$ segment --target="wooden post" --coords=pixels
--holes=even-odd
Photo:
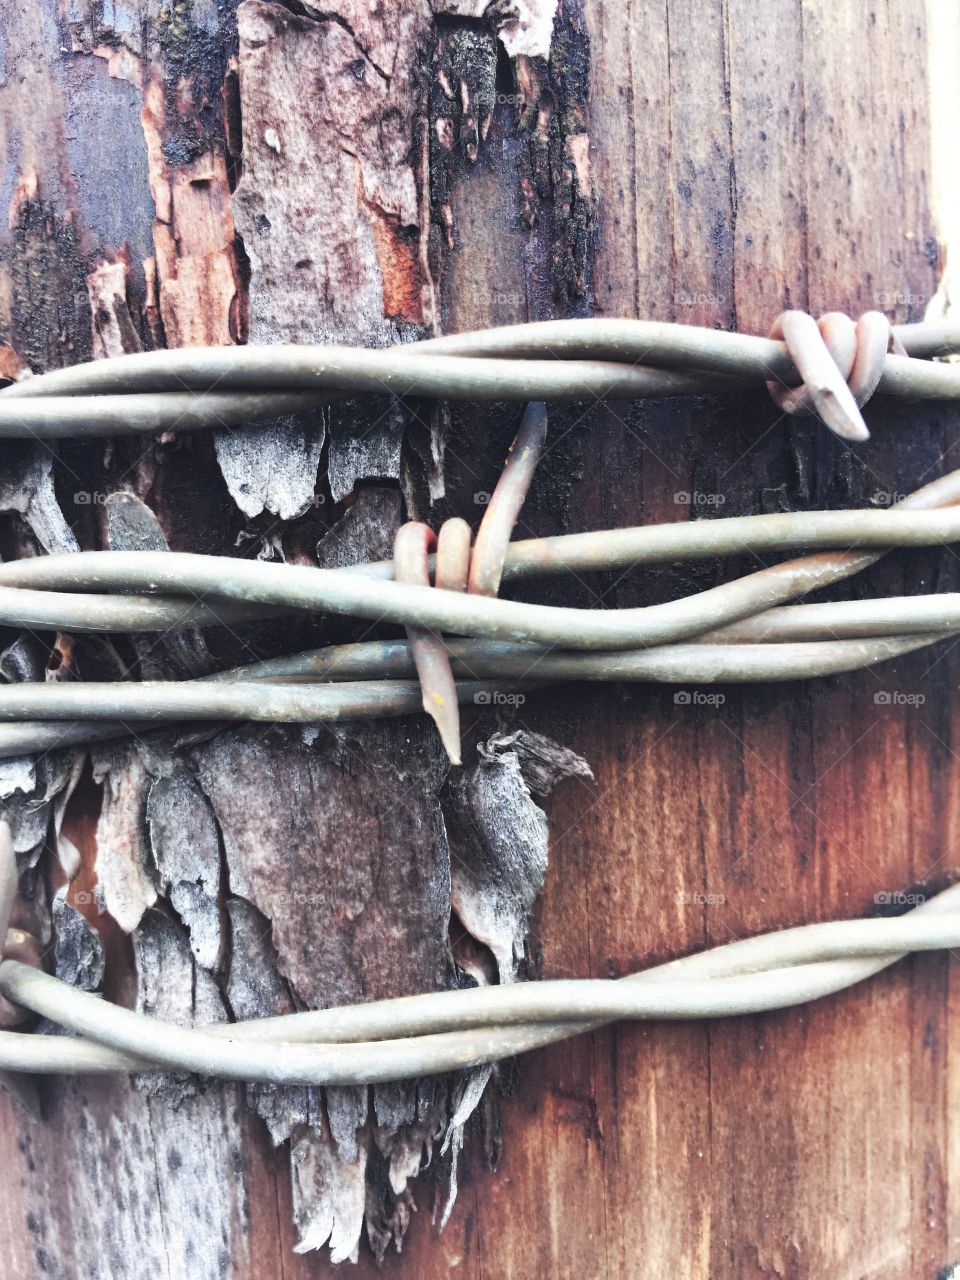
[[[569,315],[639,316],[763,332],[785,306],[920,318],[937,287],[940,262],[930,203],[927,18],[923,0],[876,8],[800,0],[602,4],[599,0],[525,0],[510,10],[464,1],[124,5],[25,1],[4,15],[0,341],[35,370],[166,344],[309,341],[386,345],[434,332]],[[520,976],[614,976],[730,938],[883,908],[883,894],[936,889],[960,866],[954,723],[955,658],[949,643],[868,672],[809,684],[719,690],[719,699],[665,687],[571,688],[466,719],[464,786],[448,776],[431,727],[416,721],[305,734],[260,727],[178,740],[170,733],[26,766],[0,765],[0,806],[14,818],[31,921],[58,925],[57,969],[113,998],[175,1020],[202,1022],[451,986],[458,972],[507,981],[513,942],[526,952]],[[535,1055],[494,1075],[375,1090],[243,1090],[185,1080],[46,1083],[42,1122],[0,1094],[0,1216],[7,1276],[317,1277],[354,1254],[360,1275],[440,1276],[933,1278],[960,1257],[956,1157],[947,1126],[958,1079],[951,1057],[951,961],[934,955],[909,961],[856,990],[808,1008],[718,1024],[619,1026]],[[337,565],[386,555],[401,517],[479,519],[517,421],[516,407],[400,405],[387,396],[260,428],[143,442],[3,446],[0,464],[0,555],[135,544]],[[811,420],[784,420],[762,392],[655,403],[588,403],[551,409],[551,445],[522,518],[532,533],[887,501],[954,466],[958,411],[943,405],[871,404],[872,441],[850,448]],[[353,632],[323,620],[109,646],[3,632],[4,679],[121,671],[177,678]],[[518,757],[502,744],[492,808],[470,791],[481,743],[502,727],[543,733],[590,764],[541,802],[520,783]],[[756,566],[718,563],[584,579],[575,601],[620,606],[666,599]],[[878,593],[957,588],[956,557],[933,551],[890,556],[863,579]],[[524,914],[543,877],[539,839],[511,840],[499,804],[549,814],[549,865],[532,922]],[[476,903],[507,848],[522,868],[489,933],[476,924]]]

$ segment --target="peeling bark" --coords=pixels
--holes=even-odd
[[[171,774],[159,778],[150,786],[146,808],[152,854],[158,873],[159,887],[189,932],[191,950],[198,965],[207,970],[216,969],[221,955],[222,939],[219,901],[221,852],[216,821],[195,780],[181,765],[175,765]]]
[[[10,236],[0,235],[0,326],[9,374],[167,345],[281,341],[392,344],[441,330],[439,292],[456,230],[442,206],[489,157],[499,54],[548,62],[556,13],[549,4],[388,6],[243,3],[238,10],[183,0],[105,6],[82,0],[43,20],[60,54],[38,56],[27,21],[15,23],[13,51],[48,104],[11,151]],[[477,766],[462,838],[470,867],[451,874],[446,763],[430,730],[416,721],[342,729],[157,732],[46,762],[8,762],[0,772],[0,804],[15,817],[23,866],[36,863],[50,834],[61,865],[48,911],[44,862],[23,881],[40,931],[54,925],[57,973],[85,989],[118,991],[138,1009],[186,1026],[491,980],[488,944],[513,978],[547,854],[545,820],[523,781],[519,738]],[[26,448],[0,491],[14,553],[94,547],[240,551],[334,566],[388,556],[399,520],[444,496],[449,410],[381,396],[214,437],[69,445],[56,456]],[[64,1110],[75,1106],[85,1126],[115,1115],[133,1144],[125,1222],[103,1234],[105,1253],[117,1274],[141,1262],[178,1275],[186,1264],[176,1216],[203,1217],[190,1274],[225,1274],[226,1258],[243,1267],[247,1204],[224,1187],[200,1210],[215,1164],[235,1168],[242,1093],[276,1146],[289,1142],[289,1192],[300,1252],[328,1245],[333,1260],[356,1257],[364,1234],[375,1257],[403,1246],[426,1171],[439,1227],[453,1209],[465,1125],[480,1110],[494,1129],[498,1072],[486,1071],[369,1089],[232,1089],[184,1077],[52,1086],[50,1116],[72,1152]],[[289,628],[257,624],[223,636],[188,631],[113,643],[66,637],[7,649],[3,677],[193,678],[224,664],[290,648]],[[70,1183],[78,1203],[101,1196],[113,1127]],[[458,892],[484,902],[500,933],[476,912],[475,939],[450,938],[451,902]],[[346,622],[302,621],[303,646],[352,634]],[[126,182],[94,126],[108,111],[128,170]],[[0,93],[0,125],[9,132],[27,100],[20,86]],[[44,1222],[44,1249],[56,1251],[60,1227]],[[554,200],[557,165],[538,198]],[[152,1237],[142,1260],[135,1243],[139,1231]],[[73,1256],[93,1274],[84,1245]],[[140,1202],[152,1176],[155,1203]],[[80,137],[67,127],[69,101]],[[196,1150],[181,1149],[195,1127]]]
[[[11,442],[4,445],[4,470],[0,478],[0,511],[13,511],[22,517],[43,550],[53,553],[71,552],[79,549],[78,543],[56,499],[53,476],[53,454],[39,445],[26,442]]]
[[[444,816],[453,853],[451,899],[456,916],[474,940],[489,948],[496,960],[500,983],[515,981],[525,956],[529,916],[545,880],[548,856],[548,826],[545,812],[532,800],[531,791],[543,797],[563,778],[573,776],[593,778],[588,764],[574,753],[539,735],[520,731],[511,735],[495,735],[479,746],[480,762],[449,785],[444,801]]]

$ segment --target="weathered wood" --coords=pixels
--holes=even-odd
[[[49,8],[32,0],[9,13],[0,112],[7,230],[0,229],[0,340],[36,369],[155,344],[295,339],[388,343],[429,331],[570,314],[638,315],[764,331],[784,305],[917,316],[937,285],[937,235],[929,213],[926,24],[922,0],[875,8],[780,0],[759,13],[741,0],[625,5],[523,2],[507,17],[485,0],[390,4],[187,3]],[[678,704],[668,689],[572,690],[529,698],[504,728],[546,732],[593,769],[545,802],[552,845],[535,930],[524,927],[525,908],[543,872],[543,822],[520,783],[523,750],[498,767],[510,780],[489,799],[475,747],[498,727],[489,715],[467,724],[466,782],[450,793],[431,730],[413,723],[309,735],[241,730],[178,744],[174,733],[95,753],[96,772],[80,774],[82,757],[0,770],[0,801],[18,805],[18,851],[43,872],[23,881],[41,928],[49,893],[81,864],[68,898],[53,897],[60,973],[96,987],[102,958],[82,916],[101,931],[110,995],[189,1023],[434,986],[507,974],[519,952],[546,976],[614,975],[736,935],[876,909],[878,895],[952,873],[958,836],[950,701],[956,662],[940,652],[815,685],[723,692],[721,704]],[[536,1055],[489,1085],[485,1076],[373,1091],[245,1091],[170,1079],[148,1092],[127,1081],[46,1085],[47,1121],[37,1126],[0,1095],[6,1275],[100,1276],[146,1267],[174,1276],[328,1275],[328,1254],[294,1254],[296,1244],[350,1256],[364,1215],[371,1244],[399,1275],[932,1277],[960,1256],[956,1161],[947,1126],[952,1095],[949,961],[931,956],[817,1007],[717,1025],[618,1027]],[[514,408],[400,406],[387,398],[245,433],[130,445],[6,450],[0,468],[0,555],[159,535],[160,545],[342,564],[385,553],[401,512],[479,519],[517,418]],[[567,406],[552,413],[552,443],[521,520],[525,533],[890,499],[950,465],[959,415],[946,407],[870,406],[871,442],[852,451],[809,421],[783,422],[762,393],[670,403]],[[163,675],[350,633],[347,625],[303,622],[140,652]],[[710,563],[545,588],[537,597],[630,605],[709,585],[745,566]],[[954,559],[934,552],[891,557],[868,576],[880,593],[956,585]],[[4,679],[42,678],[49,648],[22,643],[2,665]],[[81,641],[70,661],[99,671],[117,655]],[[528,842],[498,854],[504,809]],[[922,705],[877,705],[881,690],[922,693]],[[512,872],[492,895],[488,860]],[[434,1188],[414,1177],[432,1150]],[[460,1161],[461,1123],[479,1102]],[[357,1274],[376,1272],[365,1243]]]

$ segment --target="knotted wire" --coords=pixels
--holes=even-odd
[[[59,716],[302,720],[408,711],[419,695],[454,757],[460,748],[450,707],[484,686],[454,677],[490,671],[526,679],[771,679],[855,668],[930,643],[960,626],[960,596],[942,596],[783,607],[785,601],[864,569],[887,547],[960,541],[960,512],[936,510],[960,502],[960,473],[944,476],[889,512],[817,513],[711,522],[712,528],[637,529],[507,544],[543,442],[546,414],[534,404],[520,429],[533,441],[525,466],[509,462],[473,547],[463,522],[446,522],[436,539],[426,525],[409,524],[399,533],[393,564],[329,572],[166,553],[84,553],[0,566],[0,618],[25,624],[104,630],[230,623],[292,609],[323,609],[403,622],[409,641],[342,646],[256,664],[203,681],[11,688],[0,691],[0,719],[39,719],[5,725],[4,754],[124,732],[125,724],[50,725]],[[783,313],[770,340],[633,321],[554,322],[435,340],[392,352],[273,347],[147,353],[32,378],[0,391],[0,436],[94,435],[256,421],[358,391],[495,399],[674,394],[735,386],[761,375],[786,413],[817,412],[840,436],[866,438],[859,409],[875,388],[894,395],[960,397],[957,369],[913,358],[960,349],[960,331],[950,326],[891,327],[873,313],[858,321]],[[9,1072],[197,1071],[223,1078],[304,1084],[376,1082],[480,1065],[590,1029],[614,1018],[689,1018],[757,1012],[821,997],[868,977],[907,953],[960,945],[960,885],[947,890],[902,918],[812,925],[734,943],[617,981],[575,980],[439,993],[202,1029],[175,1028],[77,990],[38,970],[35,940],[7,929],[17,875],[8,828],[0,822],[1,1021],[16,1024],[28,1010],[76,1033],[67,1039],[0,1030],[0,1067]],[[496,600],[500,577],[725,552],[836,545],[831,539],[879,549],[809,555],[671,604],[601,614]],[[421,687],[364,675],[417,670]],[[90,594],[102,587],[147,593],[137,598]]]
[[[858,406],[873,392],[917,399],[960,398],[960,367],[927,359],[960,351],[960,325],[950,322],[892,326],[880,312],[867,312],[856,324],[833,312],[818,325],[802,312],[783,312],[769,338],[683,325],[627,319],[588,319],[539,322],[429,339],[379,350],[307,345],[184,348],[129,354],[26,377],[0,390],[0,438],[57,438],[195,430],[272,419],[363,393],[471,400],[572,400],[683,395],[767,383],[788,412],[807,412],[812,405],[836,433],[855,441],[868,435]]]

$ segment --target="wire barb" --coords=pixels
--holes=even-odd
[[[534,402],[525,411],[505,465],[483,517],[472,551],[469,525],[459,518],[446,521],[437,538],[426,524],[411,521],[399,527],[394,546],[394,575],[397,582],[430,586],[429,552],[436,546],[435,564],[436,586],[440,589],[493,597],[497,595],[512,533],[544,448],[547,428],[546,405]],[[452,765],[461,764],[459,708],[454,677],[444,641],[438,631],[407,626],[409,646],[421,684],[424,710],[435,722]]]
[[[859,407],[871,391],[917,399],[960,399],[960,368],[928,359],[960,351],[960,326],[951,322],[891,327],[881,313],[869,313],[856,324],[835,312],[818,323],[802,312],[785,312],[775,326],[787,340],[651,321],[596,318],[539,322],[450,336],[382,349],[290,345],[181,348],[113,357],[29,377],[0,389],[0,437],[53,439],[209,429],[274,419],[362,393],[478,401],[581,400],[682,395],[726,391],[767,382],[775,398],[804,412],[811,402],[832,429],[850,440],[867,438]],[[887,332],[889,350],[879,350],[883,330]]]
[[[788,385],[775,379],[767,380],[767,387],[776,404],[786,413],[797,415],[816,413],[835,434],[846,440],[863,441],[869,438],[869,431],[859,411],[879,385],[893,337],[890,321],[880,312],[867,312],[855,323],[841,312],[828,313],[817,321],[802,311],[786,311],[778,317],[770,331],[770,338],[784,341],[801,380],[800,386]]]

